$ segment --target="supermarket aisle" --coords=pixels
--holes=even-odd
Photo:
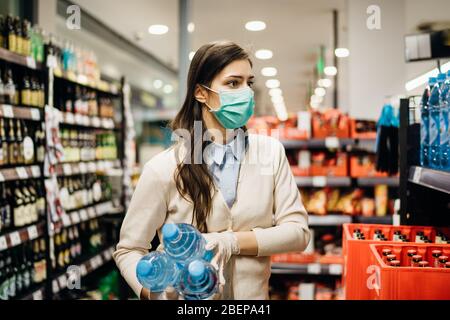
[[[190,12],[182,12],[178,1],[90,1],[42,0],[33,2],[8,0],[0,3],[0,300],[130,300],[139,298],[120,273],[113,256],[120,239],[120,229],[145,163],[174,143],[170,124],[181,109],[179,76],[185,63],[189,67],[203,44],[228,38],[248,50],[252,65],[253,115],[245,124],[248,132],[279,139],[308,217],[311,240],[304,251],[272,254],[268,293],[270,300],[413,300],[418,299],[449,300],[450,175],[449,146],[450,72],[447,13],[450,9],[447,0],[381,1],[374,8],[367,0],[280,1],[187,1]],[[217,104],[224,105],[224,97],[242,84],[237,76],[217,90]],[[359,27],[377,19],[377,9],[381,12],[380,28]],[[155,183],[150,187],[152,194],[163,189]],[[157,248],[161,241],[155,236],[151,248]],[[187,26],[179,26],[180,15],[186,18]],[[222,119],[215,112],[210,119]]]

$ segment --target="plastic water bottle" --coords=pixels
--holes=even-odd
[[[182,268],[165,253],[163,252],[153,251],[141,258],[136,267],[136,274],[139,282],[146,288],[153,292],[162,292],[169,286],[177,287],[179,282]]]
[[[437,82],[434,86],[431,92],[429,100],[430,120],[430,167],[437,169],[441,168],[440,151],[440,116],[441,112],[440,99],[442,87],[446,77],[445,74],[439,74],[437,78]]]
[[[440,127],[441,131],[440,144],[440,149],[441,169],[446,170],[450,170],[450,154],[449,156],[450,148],[450,139],[449,116],[450,108],[448,99],[449,95],[450,87],[450,69],[447,73],[447,78],[442,88],[440,99],[441,110],[440,119]]]
[[[163,241],[165,252],[175,261],[183,265],[187,263],[191,260],[204,258],[205,254],[205,249],[206,241],[198,230],[191,225],[183,223],[177,224],[165,224],[162,229]]]
[[[218,274],[214,267],[209,263],[203,260],[192,260],[184,269],[182,273],[179,288],[186,300],[202,300],[207,299],[214,295],[218,290]]]
[[[430,123],[429,99],[431,90],[436,83],[436,78],[431,77],[427,86],[422,96],[421,103],[421,128],[420,135],[421,139],[420,148],[420,156],[421,166],[429,167],[430,139],[429,133]]]

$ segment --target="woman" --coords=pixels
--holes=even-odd
[[[180,138],[178,143],[157,155],[146,163],[122,225],[120,238],[114,258],[122,274],[135,293],[143,299],[150,299],[154,296],[138,283],[135,273],[137,261],[150,250],[150,242],[165,223],[191,223],[201,231],[206,239],[208,248],[215,248],[217,266],[221,268],[223,290],[221,299],[267,299],[270,273],[270,256],[279,253],[304,250],[310,239],[306,212],[301,202],[300,195],[281,143],[272,137],[251,134],[247,134],[245,125],[252,114],[254,106],[252,64],[248,54],[239,46],[231,42],[214,42],[203,46],[196,52],[190,66],[186,99],[171,126]]]

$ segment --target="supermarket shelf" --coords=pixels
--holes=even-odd
[[[80,268],[72,268],[67,272],[61,275],[55,277],[52,281],[52,288],[53,293],[56,293],[67,288],[69,281],[78,280],[79,276],[83,277],[101,267],[108,262],[112,260],[112,255],[115,250],[115,246],[112,246],[107,249],[87,260],[76,266]],[[76,273],[79,272],[79,274]]]
[[[94,205],[68,213],[61,215],[61,222],[63,227],[69,227],[91,219],[93,219],[109,213],[114,210],[113,205],[111,201],[106,201],[108,202],[101,203]]]
[[[40,237],[45,234],[45,222],[40,222],[30,226],[24,227],[18,230],[10,232],[0,236],[0,252]]]
[[[21,106],[14,106],[5,104],[1,104],[0,107],[0,117],[8,118],[21,119],[28,120],[39,121],[43,118],[42,114],[44,113],[40,109],[31,107]]]
[[[29,293],[25,295],[18,299],[19,300],[43,300],[45,296],[45,288],[43,284],[42,286],[41,286]]]
[[[411,166],[409,172],[409,181],[435,190],[450,194],[450,172],[447,172],[436,170],[426,168],[417,166]]]
[[[311,275],[321,275],[342,276],[342,264],[324,264],[316,263],[304,264],[282,263],[272,263],[272,271],[271,269],[272,274],[288,274]]]
[[[21,166],[17,167],[0,169],[0,182],[5,181],[23,180],[25,179],[40,178],[41,176],[41,170],[39,166],[38,165],[34,165],[32,166]]]
[[[359,216],[355,216],[353,217],[353,221],[354,223],[373,224],[381,224],[392,225],[393,223],[393,216],[391,215],[388,215],[384,216],[375,216],[371,217]]]
[[[394,187],[398,187],[399,185],[399,177],[365,177],[363,178],[357,178],[357,182],[358,186],[371,186],[382,185],[386,185]]]
[[[340,148],[355,144],[355,140],[347,138],[340,139],[335,137],[331,137],[323,139],[318,139],[314,138],[306,140],[293,140],[295,139],[290,140],[286,139],[280,141],[286,149],[307,148],[316,148],[321,149],[325,148],[332,149]]]
[[[32,57],[28,57],[20,55],[3,48],[0,48],[0,59],[4,60],[8,62],[16,64],[30,68],[30,69],[39,70],[43,68],[43,66],[41,63],[37,63]]]
[[[96,128],[109,129],[116,129],[115,123],[112,118],[91,117],[73,113],[67,112],[62,112],[62,118],[60,122],[63,124],[74,125],[86,127]]]
[[[352,218],[351,216],[343,215],[309,215],[308,218],[310,227],[311,226],[328,226],[341,225],[345,223],[350,223],[352,222]]]
[[[296,176],[295,179],[297,186],[302,187],[323,187],[327,186],[334,187],[342,187],[351,186],[351,178],[347,177],[328,177],[324,176],[304,177]]]
[[[88,80],[86,76],[82,75],[78,75],[78,76],[73,73],[66,73],[58,69],[54,69],[54,73],[55,79],[61,79],[95,90],[105,93],[113,95],[118,95],[119,91],[117,86],[104,81],[96,82]]]
[[[90,173],[94,173],[98,171],[106,171],[115,167],[120,167],[120,160],[99,160],[101,161],[80,162],[60,164],[56,164],[55,168],[57,175],[61,175],[68,176],[73,175]]]

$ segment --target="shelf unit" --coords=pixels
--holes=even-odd
[[[70,281],[74,281],[71,279],[78,279],[79,276],[83,277],[96,270],[112,260],[112,255],[116,247],[111,246],[90,258],[74,266],[79,268],[73,268],[68,272],[62,274],[56,275],[52,277],[52,292],[57,293],[67,288]],[[79,271],[81,274],[75,274],[75,270]]]
[[[351,178],[347,177],[316,176],[310,177],[304,177],[296,176],[295,179],[298,187],[349,187],[352,183]]]
[[[419,163],[420,147],[420,123],[414,117],[415,111],[414,106],[409,101],[415,97],[400,99],[400,128],[399,133],[400,149],[399,153],[400,167],[400,221],[402,225],[422,225],[440,227],[450,227],[450,172],[448,172],[421,167]]]
[[[342,264],[329,264],[313,263],[305,264],[283,263],[272,263],[272,268],[271,270],[272,274],[278,274],[309,275],[324,275],[340,277],[342,274]]]
[[[54,294],[65,288],[64,284],[63,275],[56,275],[52,267],[52,256],[49,248],[53,248],[51,237],[54,226],[69,227],[85,221],[121,211],[123,212],[124,204],[121,200],[120,207],[114,208],[111,200],[69,212],[61,216],[60,221],[51,221],[51,214],[46,214],[47,218],[34,224],[22,227],[0,235],[0,252],[5,251],[22,244],[43,237],[46,243],[46,250],[47,279],[43,282],[30,288],[28,292],[23,293],[15,299],[32,300],[52,299]],[[68,176],[87,173],[107,173],[115,168],[120,168],[122,173],[124,160],[123,143],[119,140],[124,137],[125,125],[116,125],[111,118],[89,117],[66,113],[62,113],[60,124],[64,125],[79,126],[87,130],[92,129],[110,130],[119,138],[118,149],[119,158],[112,160],[107,160],[57,164],[54,171],[57,176]],[[21,56],[0,47],[0,61],[4,61],[17,67],[32,70],[44,80],[46,90],[45,95],[46,104],[51,104],[54,99],[49,95],[54,93],[54,81],[62,81],[87,87],[98,91],[103,95],[110,95],[114,99],[119,99],[120,110],[118,112],[123,116],[123,91],[124,78],[122,78],[119,86],[103,81],[96,83],[88,83],[84,77],[73,78],[73,75],[61,74],[55,77],[51,67],[43,63],[36,63],[33,58]],[[41,163],[30,165],[11,166],[0,168],[0,182],[30,179],[39,179],[44,186],[50,172],[43,170],[48,166]],[[7,119],[19,119],[44,123],[46,122],[43,108],[16,105],[0,104],[0,117]],[[109,244],[108,248],[79,265],[83,276],[87,275],[112,260],[113,246]],[[49,207],[46,198],[46,212]]]

